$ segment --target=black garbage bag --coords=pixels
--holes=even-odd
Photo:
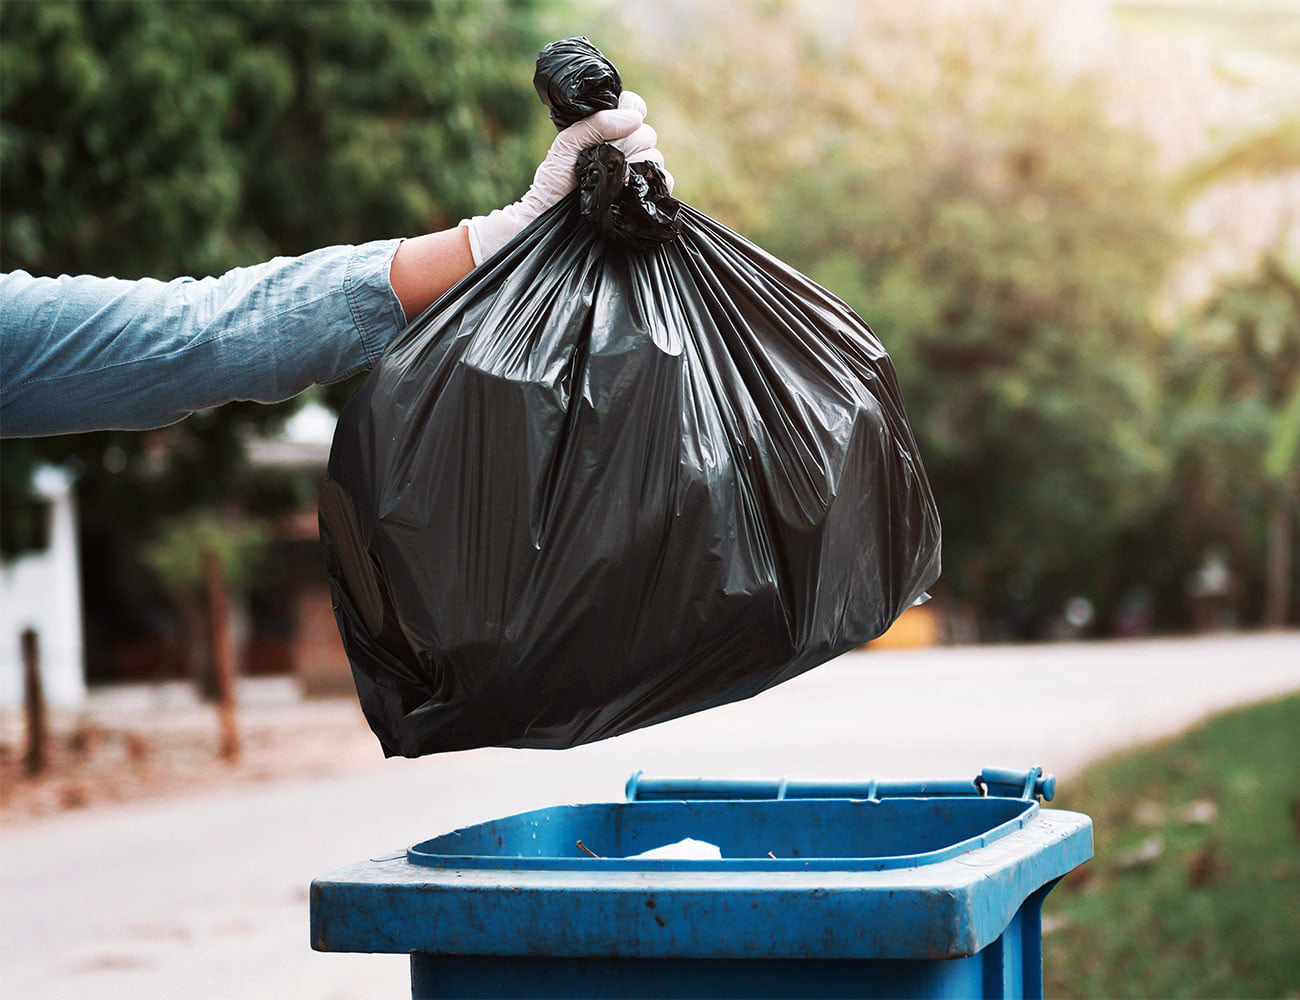
[[[580,187],[439,300],[395,340],[340,418],[321,495],[321,527],[338,621],[366,716],[387,754],[411,756],[489,745],[559,748],[589,742],[753,695],[881,634],[935,580],[939,567],[939,522],[890,361],[876,336],[843,302],[731,231],[670,197],[656,167],[638,164],[627,177],[620,153],[605,145],[586,152],[579,168]],[[537,85],[560,124],[618,100],[617,72],[583,39],[543,50]],[[604,102],[564,111],[563,80],[605,88]]]

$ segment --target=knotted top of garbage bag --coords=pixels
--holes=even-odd
[[[610,61],[583,36],[548,43],[539,54],[533,83],[541,100],[550,110],[550,116],[557,129],[563,129],[598,111],[616,108],[623,88],[619,73]]]
[[[575,167],[578,181],[580,215],[601,235],[644,249],[672,241],[680,233],[680,203],[670,196],[663,174],[655,164],[643,162],[626,164],[623,154],[608,142],[582,151]],[[533,84],[557,129],[563,129],[598,111],[617,108],[622,89],[621,77],[612,63],[583,36],[551,42],[539,52]]]

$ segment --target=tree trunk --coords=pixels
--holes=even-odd
[[[240,753],[240,743],[236,717],[235,688],[237,670],[233,645],[231,639],[228,597],[224,574],[215,551],[209,548],[204,551],[204,571],[208,608],[213,672],[220,731],[220,756],[230,762],[236,761]]]
[[[1287,624],[1287,614],[1290,603],[1290,588],[1292,569],[1292,532],[1291,518],[1287,503],[1281,496],[1275,495],[1270,498],[1267,514],[1265,597],[1263,623],[1266,628],[1284,628]]]

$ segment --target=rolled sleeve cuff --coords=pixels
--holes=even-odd
[[[350,313],[360,339],[368,367],[375,365],[392,339],[407,325],[400,302],[391,287],[390,274],[393,258],[402,239],[389,239],[362,244],[353,248],[345,270],[344,289]]]

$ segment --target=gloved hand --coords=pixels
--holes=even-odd
[[[665,170],[662,153],[656,148],[657,135],[652,127],[643,123],[647,105],[640,96],[625,90],[620,97],[618,109],[601,111],[559,132],[543,162],[538,166],[530,189],[519,201],[489,214],[462,221],[460,225],[466,228],[474,264],[479,265],[507,243],[539,215],[554,205],[577,186],[574,168],[578,154],[586,147],[609,141],[623,153],[627,162],[652,161],[663,171],[670,193],[674,178]]]

